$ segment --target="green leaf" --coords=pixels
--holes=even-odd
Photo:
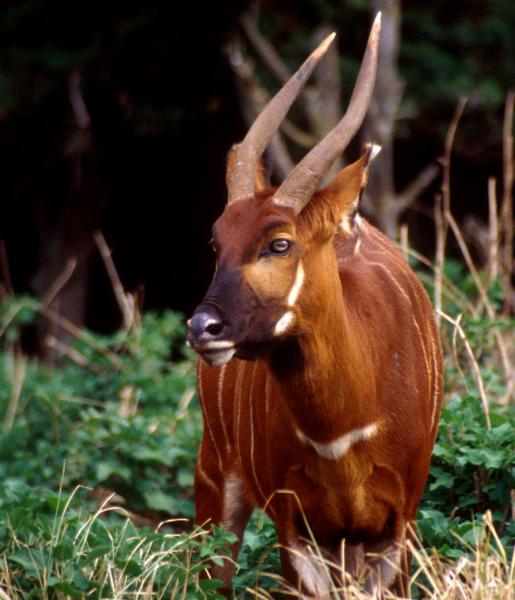
[[[51,585],[49,584],[47,585],[57,591],[62,592],[68,596],[70,596],[73,598],[81,598],[83,595],[83,590],[77,589],[72,581],[66,580],[61,580]]]
[[[72,558],[74,554],[74,548],[72,543],[66,540],[65,540],[54,546],[52,554],[55,559],[62,561],[68,560]]]
[[[430,486],[429,490],[433,491],[441,487],[448,489],[453,486],[455,480],[454,476],[446,472],[442,472],[435,480]]]

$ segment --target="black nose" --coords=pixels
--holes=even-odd
[[[220,317],[213,311],[203,310],[194,314],[189,323],[189,330],[191,341],[194,343],[199,343],[206,342],[218,339],[224,330],[224,325]]]

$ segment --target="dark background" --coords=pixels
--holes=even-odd
[[[42,295],[58,275],[70,254],[78,257],[76,295],[62,302],[76,303],[68,312],[72,320],[99,330],[112,330],[121,321],[103,265],[91,239],[93,229],[104,231],[125,288],[140,289],[145,309],[170,307],[189,314],[203,294],[211,274],[210,226],[225,204],[224,166],[227,150],[246,133],[236,89],[223,47],[232,36],[240,34],[239,17],[251,4],[245,1],[191,2],[119,2],[27,0],[0,4],[0,199],[1,205],[0,238],[4,240],[12,283],[3,265],[4,290]],[[416,1],[403,7],[403,37],[399,67],[406,84],[395,149],[397,180],[402,186],[418,168],[441,155],[445,133],[460,95],[470,97],[456,140],[453,167],[453,209],[461,222],[470,212],[483,219],[487,213],[487,177],[502,175],[501,131],[504,99],[515,78],[515,4],[511,1]],[[292,68],[298,64],[312,46],[310,31],[321,22],[331,22],[338,32],[345,88],[350,87],[362,53],[370,21],[370,6],[366,0],[314,1],[261,2],[260,26]],[[430,255],[433,251],[432,202],[440,184],[437,179],[406,218],[413,233],[411,243]],[[91,126],[81,129],[71,108],[69,86],[71,73],[78,73]]]

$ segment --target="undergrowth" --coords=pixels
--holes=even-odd
[[[25,357],[16,350],[21,331],[40,313],[41,305],[30,297],[8,297],[0,306],[0,324],[5,349],[0,355],[0,413],[4,418],[0,436],[0,542],[1,570],[0,589],[7,598],[104,598],[219,597],[219,582],[198,578],[207,565],[221,560],[234,536],[214,527],[209,537],[186,520],[193,516],[192,476],[201,430],[201,414],[194,391],[194,364],[182,346],[183,327],[181,317],[171,312],[145,314],[135,327],[106,337],[84,331],[62,343],[58,366],[49,367]],[[416,551],[414,589],[429,597],[444,585],[462,589],[468,578],[487,578],[495,571],[500,586],[513,582],[512,549],[515,542],[515,527],[511,512],[514,471],[513,413],[509,404],[499,402],[506,390],[489,340],[484,335],[493,328],[478,326],[477,320],[463,321],[462,326],[477,355],[479,368],[490,398],[489,427],[474,378],[462,363],[468,359],[458,347],[446,355],[446,400],[427,488],[419,513],[418,525],[421,544]],[[234,583],[236,592],[264,597],[285,585],[280,579],[278,553],[274,527],[268,519],[257,513],[246,534]],[[444,324],[445,339],[452,345],[453,327]],[[362,597],[358,588],[346,587],[347,597]],[[169,360],[171,347],[178,360]],[[505,330],[514,323],[503,320]]]

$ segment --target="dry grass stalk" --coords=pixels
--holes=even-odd
[[[11,393],[4,420],[4,427],[7,431],[11,431],[14,424],[23,387],[25,380],[27,360],[22,356],[16,356],[9,354],[12,368],[12,384]]]
[[[447,132],[444,148],[444,155],[441,160],[443,168],[443,172],[441,193],[435,197],[434,213],[436,236],[435,277],[434,290],[435,288],[435,310],[437,325],[440,326],[440,316],[442,308],[442,288],[443,275],[445,264],[445,255],[448,224],[445,216],[450,213],[451,198],[450,189],[450,171],[452,150],[458,125],[466,105],[467,99],[461,98],[456,108]]]
[[[56,323],[64,330],[73,337],[82,341],[92,347],[97,352],[103,356],[118,370],[122,369],[123,365],[116,355],[116,354],[106,349],[95,341],[86,331],[77,326],[50,307],[46,307],[40,304],[36,306],[37,312],[51,321]]]
[[[461,98],[456,108],[445,138],[444,155],[442,159],[443,171],[442,191],[443,207],[443,214],[450,212],[451,201],[450,186],[450,171],[452,150],[459,122],[466,106],[467,102],[467,98]]]
[[[409,236],[408,225],[405,223],[401,225],[400,232],[400,248],[406,262],[409,262]]]
[[[512,195],[514,179],[513,117],[515,100],[515,91],[510,91],[506,101],[503,128],[503,196],[501,213],[502,217],[503,231],[503,275],[502,282],[504,294],[504,299],[503,314],[507,317],[514,308],[513,290],[511,281],[513,272],[513,240],[514,236],[513,227],[513,199]]]
[[[446,235],[442,211],[442,195],[438,193],[435,199],[434,210],[435,231],[436,245],[434,271],[434,307],[437,327],[440,328],[441,312],[442,308],[443,286],[443,276],[445,260],[445,241]]]
[[[481,375],[477,359],[475,357],[472,348],[462,327],[459,321],[461,317],[457,319],[454,319],[442,311],[441,316],[447,321],[452,324],[463,342],[467,353],[469,357],[480,395],[486,422],[488,429],[491,429],[491,423],[489,409],[489,405]]]
[[[94,239],[103,261],[108,275],[111,282],[115,297],[123,317],[123,329],[128,332],[134,324],[136,307],[133,297],[125,292],[116,268],[112,259],[111,252],[107,244],[103,235],[100,231],[95,231],[93,235]]]
[[[497,212],[496,181],[495,177],[490,177],[488,181],[488,201],[489,207],[488,246],[488,259],[487,270],[489,284],[498,276],[499,270],[499,226]]]
[[[488,297],[487,290],[482,282],[460,230],[454,218],[450,212],[445,214],[445,217],[452,230],[459,245],[461,251],[479,294],[487,315],[489,319],[495,320],[497,315]],[[493,333],[498,347],[506,382],[507,390],[505,401],[510,398],[514,383],[514,375],[509,353],[508,346],[499,328],[495,326]]]

